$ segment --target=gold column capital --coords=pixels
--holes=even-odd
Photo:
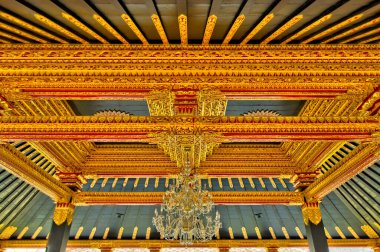
[[[66,221],[69,226],[72,222],[74,213],[75,206],[72,204],[68,202],[57,202],[56,205],[53,218],[54,223],[59,226],[60,225],[64,223]]]
[[[322,220],[322,215],[320,209],[319,203],[317,202],[306,202],[301,206],[304,222],[307,225],[309,225],[309,221],[315,225],[318,225]]]

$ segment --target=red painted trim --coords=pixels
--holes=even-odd
[[[100,90],[96,92],[137,92],[148,93],[152,90],[148,89],[108,89],[97,88],[99,89],[91,88],[74,88],[76,89],[70,88],[23,88],[22,91],[25,92],[72,92],[93,92],[97,90]]]
[[[237,92],[241,92],[245,93],[250,92],[254,93],[257,92],[282,92],[286,93],[295,92],[306,92],[319,93],[317,92],[326,93],[346,93],[347,91],[348,90],[336,89],[261,89],[255,89],[251,90],[247,89],[240,89],[232,90],[226,89],[222,89],[219,91],[227,93],[232,92],[230,93]]]

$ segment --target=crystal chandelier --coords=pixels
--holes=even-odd
[[[175,185],[170,185],[169,190],[164,194],[160,215],[156,208],[153,223],[161,236],[167,240],[180,240],[180,244],[189,245],[199,242],[205,242],[211,240],[214,235],[216,235],[221,227],[220,215],[217,210],[213,220],[211,214],[214,205],[211,194],[206,190],[202,190],[200,180],[197,176],[191,175],[191,169],[188,164],[178,177]]]

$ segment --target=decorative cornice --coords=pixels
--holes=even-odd
[[[72,191],[68,188],[55,179],[49,174],[39,167],[29,159],[12,146],[4,144],[0,146],[0,157],[1,155],[0,163],[6,170],[28,183],[35,187],[39,190],[47,195],[55,201],[62,200],[68,200],[71,196]]]
[[[47,116],[9,116],[0,118],[0,140],[15,140],[19,139],[28,140],[113,140],[118,141],[122,140],[143,141],[148,142],[149,134],[160,132],[174,132],[178,134],[192,134],[199,132],[218,133],[227,141],[245,141],[270,140],[274,141],[295,140],[330,140],[334,141],[353,140],[376,140],[379,136],[379,119],[375,117],[280,117],[251,117],[247,116],[229,117],[197,117],[185,116],[161,117],[128,116],[118,117],[72,116],[51,117]]]
[[[161,57],[170,57],[181,58],[185,57],[200,58],[219,58],[223,55],[224,59],[233,58],[266,58],[270,57],[274,58],[278,57],[289,58],[299,57],[306,58],[320,58],[326,59],[330,58],[341,59],[364,57],[364,58],[379,57],[380,54],[379,49],[380,45],[339,45],[335,44],[315,45],[167,45],[140,45],[94,44],[90,45],[60,44],[31,44],[21,45],[14,44],[10,45],[0,45],[1,59],[8,56],[13,57],[22,56],[26,58],[31,57],[72,57],[76,58],[81,57],[136,57],[156,58],[159,50]],[[179,55],[178,50],[185,50]]]
[[[241,192],[237,191],[219,192],[215,191],[211,193],[215,204],[228,205],[246,205],[259,204],[298,205],[302,205],[304,201],[301,193],[293,192],[277,192],[279,191],[272,192],[268,191],[260,192],[251,192],[247,191]],[[152,205],[161,204],[164,192],[83,192],[79,193],[74,193],[73,198],[73,204],[77,206],[94,205],[112,205],[116,204],[121,205]]]
[[[200,76],[207,77],[230,77],[238,74],[243,77],[280,77],[284,76],[295,77],[309,77],[309,78],[322,76],[327,77],[344,77],[348,78],[363,77],[380,77],[380,72],[375,70],[369,71],[363,70],[359,72],[349,71],[332,71],[328,72],[322,71],[315,71],[311,72],[307,71],[289,71],[285,72],[267,71],[263,70],[255,72],[248,70],[240,70],[235,73],[228,70],[203,70],[189,71],[183,70],[183,71],[176,73],[175,76],[180,77],[196,77]],[[130,71],[118,70],[108,70],[104,72],[93,70],[66,70],[64,71],[48,70],[43,71],[11,69],[6,70],[1,68],[0,75],[4,77],[11,76],[42,77],[48,76],[49,77],[53,76],[90,77],[98,77],[102,76],[115,77],[146,77],[151,78],[157,76],[173,76],[173,72],[170,70],[152,71],[128,70]]]

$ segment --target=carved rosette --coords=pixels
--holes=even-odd
[[[322,216],[318,202],[307,202],[309,203],[304,203],[302,206],[302,211],[304,222],[307,225],[309,225],[309,221],[315,225],[318,225],[322,220]]]
[[[73,204],[65,202],[57,202],[56,207],[54,213],[53,219],[55,224],[57,225],[61,225],[62,224],[66,221],[69,226],[72,222],[74,213],[75,206]]]

